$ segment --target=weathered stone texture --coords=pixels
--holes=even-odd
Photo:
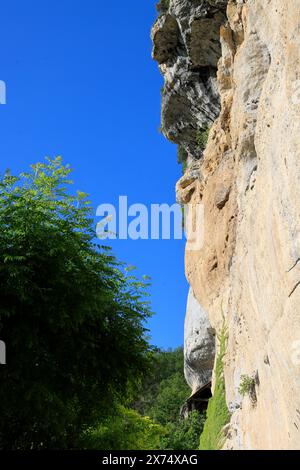
[[[173,32],[165,42],[170,45],[159,66],[166,79],[162,103],[162,126],[166,136],[186,149],[190,156],[187,172],[177,185],[177,199],[183,203],[202,201],[205,211],[205,226],[204,245],[199,251],[186,251],[186,275],[202,312],[207,312],[211,327],[219,332],[224,319],[228,327],[229,335],[228,349],[225,360],[225,377],[228,405],[233,417],[227,433],[226,449],[300,449],[300,180],[300,0],[229,0],[226,11],[226,1],[200,0],[171,0],[168,15],[172,16]],[[254,407],[249,397],[242,398],[238,391],[241,375],[258,377],[256,388],[257,402]],[[193,369],[186,374],[193,389],[202,383],[201,353],[199,348],[199,362],[191,361]],[[204,155],[197,146],[197,131],[212,126]],[[159,55],[159,34],[163,36],[166,20],[160,17],[153,31],[154,48]],[[193,316],[193,327],[186,329],[187,359],[196,326]],[[220,46],[217,41],[218,29],[220,33]]]

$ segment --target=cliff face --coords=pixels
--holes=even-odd
[[[165,78],[165,84],[162,101],[162,129],[166,136],[184,150],[187,162],[186,172],[177,185],[177,198],[180,203],[194,205],[200,202],[204,205],[204,243],[200,250],[186,250],[186,274],[194,301],[188,305],[186,325],[186,376],[194,392],[207,380],[214,356],[213,333],[220,333],[224,321],[228,331],[228,342],[224,365],[227,405],[232,414],[224,449],[300,449],[300,211],[300,0],[170,0],[169,7],[161,10],[161,14],[153,28],[154,55]],[[253,391],[242,396],[239,391],[245,375]],[[201,137],[207,128],[211,129],[204,152]]]

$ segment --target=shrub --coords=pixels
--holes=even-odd
[[[205,148],[207,144],[210,130],[210,128],[206,128],[206,129],[199,130],[196,134],[196,141],[197,145],[202,152]]]
[[[255,380],[252,378],[246,375],[242,375],[241,378],[241,380],[239,388],[239,392],[242,396],[246,396],[246,395],[251,393],[252,390],[255,386]]]
[[[254,378],[247,375],[243,375],[242,374],[239,388],[239,392],[244,398],[247,394],[248,395],[253,405],[257,402],[257,397],[255,387],[256,383]]]
[[[177,152],[177,162],[182,165],[182,173],[184,174],[187,168],[187,162],[188,154],[187,152],[182,146],[178,145]]]
[[[169,9],[170,4],[170,0],[161,0],[157,3],[156,8],[159,13],[163,13]]]

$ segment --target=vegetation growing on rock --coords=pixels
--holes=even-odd
[[[177,162],[182,165],[182,173],[184,174],[187,168],[187,164],[188,154],[186,150],[181,146],[178,146],[177,149]]]
[[[241,378],[241,380],[239,388],[239,393],[243,396],[245,396],[250,393],[253,388],[254,386],[255,388],[255,379],[252,378],[246,375],[242,375]]]
[[[170,4],[170,0],[160,0],[156,5],[157,11],[160,13],[164,12],[168,10]]]
[[[209,126],[208,128],[207,128],[203,130],[199,130],[196,135],[196,142],[198,146],[198,148],[202,151],[204,150],[207,144],[210,130]]]
[[[255,405],[257,401],[257,397],[255,387],[256,383],[255,378],[251,377],[247,375],[243,375],[242,374],[239,388],[239,392],[244,398],[247,394],[248,395],[250,399],[253,406]]]
[[[227,332],[224,326],[219,337],[219,353],[216,361],[215,372],[215,387],[213,396],[209,402],[207,412],[207,418],[205,422],[203,432],[200,438],[200,450],[217,450],[221,449],[224,441],[223,429],[230,419],[230,414],[227,406],[226,399],[225,383],[223,371],[223,360],[226,353],[227,341]]]

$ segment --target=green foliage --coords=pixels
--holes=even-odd
[[[196,136],[196,141],[197,145],[202,152],[205,148],[207,144],[210,130],[210,128],[205,128],[207,129],[197,131]]]
[[[154,356],[154,366],[152,372],[143,383],[139,393],[139,400],[133,405],[141,414],[150,416],[150,418],[164,427],[165,433],[161,437],[158,449],[164,450],[168,449],[177,450],[197,449],[199,442],[199,437],[203,427],[204,417],[197,412],[193,413],[187,420],[180,420],[180,410],[185,401],[190,394],[190,390],[186,383],[183,372],[183,351],[181,347],[177,349],[166,351],[157,351]]]
[[[152,371],[142,383],[139,392],[139,399],[134,403],[133,407],[143,415],[148,415],[152,418],[157,420],[160,424],[165,425],[167,422],[179,419],[179,412],[182,405],[190,393],[190,389],[186,383],[183,372],[183,351],[181,347],[177,349],[166,351],[157,350],[153,356],[153,364]]]
[[[154,402],[149,412],[150,416],[162,425],[165,425],[170,422],[174,423],[178,422],[180,409],[183,404],[189,395],[189,390],[184,381],[183,373],[177,372],[169,378],[162,380]]]
[[[118,406],[113,413],[98,425],[89,429],[84,435],[83,448],[113,450],[162,450],[169,449],[173,450],[196,449],[199,442],[199,438],[204,422],[204,416],[194,411],[187,420],[180,420],[179,415],[180,409],[190,392],[183,375],[183,352],[181,348],[175,350],[165,351],[156,351],[154,355],[154,363],[152,372],[144,381],[139,390],[139,399],[130,407]]]
[[[147,416],[142,416],[135,410],[119,406],[113,415],[108,418],[101,424],[94,428],[91,428],[86,431],[83,438],[82,447],[85,449],[110,450],[154,450],[159,449],[161,437],[166,433],[163,427],[157,424]]]
[[[184,174],[187,168],[187,162],[188,154],[186,150],[181,146],[178,146],[177,149],[177,162],[182,165],[182,173]]]
[[[200,450],[218,450],[222,448],[224,437],[222,434],[222,429],[230,421],[230,414],[227,405],[226,400],[225,383],[223,371],[223,360],[226,353],[227,343],[227,332],[224,326],[219,338],[220,348],[216,363],[216,369],[215,388],[213,397],[209,401],[207,412],[207,417],[204,426],[203,432],[200,438]]]
[[[161,439],[161,449],[166,450],[194,450],[198,449],[199,443],[199,437],[202,431],[205,420],[205,416],[196,411],[192,411],[187,419],[169,423],[166,426],[166,434]]]
[[[256,385],[256,379],[252,377],[246,375],[242,375],[239,388],[239,392],[244,398],[247,394],[248,395],[250,399],[253,406],[255,406],[257,402]]]
[[[0,409],[0,449],[73,448],[78,447],[78,437],[85,428],[92,426],[118,401],[125,400],[130,390],[135,389],[148,372],[151,360],[144,322],[151,315],[145,297],[145,284],[128,275],[109,250],[96,244],[91,208],[85,193],[79,192],[74,196],[70,195],[70,168],[63,165],[60,158],[33,165],[30,172],[14,177],[7,172],[0,182],[0,334],[7,346],[8,365],[1,368]]]
[[[33,165],[30,172],[14,177],[7,172],[0,182],[0,333],[7,343],[8,365],[1,369],[0,412],[0,449],[76,448],[103,449],[194,449],[203,425],[203,417],[194,412],[186,421],[179,420],[179,410],[190,392],[183,375],[183,348],[172,351],[153,351],[148,343],[144,324],[150,313],[144,290],[149,279],[146,275],[141,283],[133,275],[134,267],[121,265],[107,249],[96,244],[91,208],[85,193],[79,192],[73,196],[69,194],[70,168],[63,165],[60,158]]]
[[[167,11],[170,5],[170,0],[161,0],[156,4],[156,8],[159,13],[163,13],[163,12]]]
[[[250,377],[246,375],[242,375],[241,378],[241,380],[239,388],[239,392],[243,397],[247,395],[251,395],[253,390],[255,387],[255,379]]]
[[[177,150],[177,160],[178,164],[180,164],[186,161],[188,156],[186,151],[182,146],[178,145]]]

